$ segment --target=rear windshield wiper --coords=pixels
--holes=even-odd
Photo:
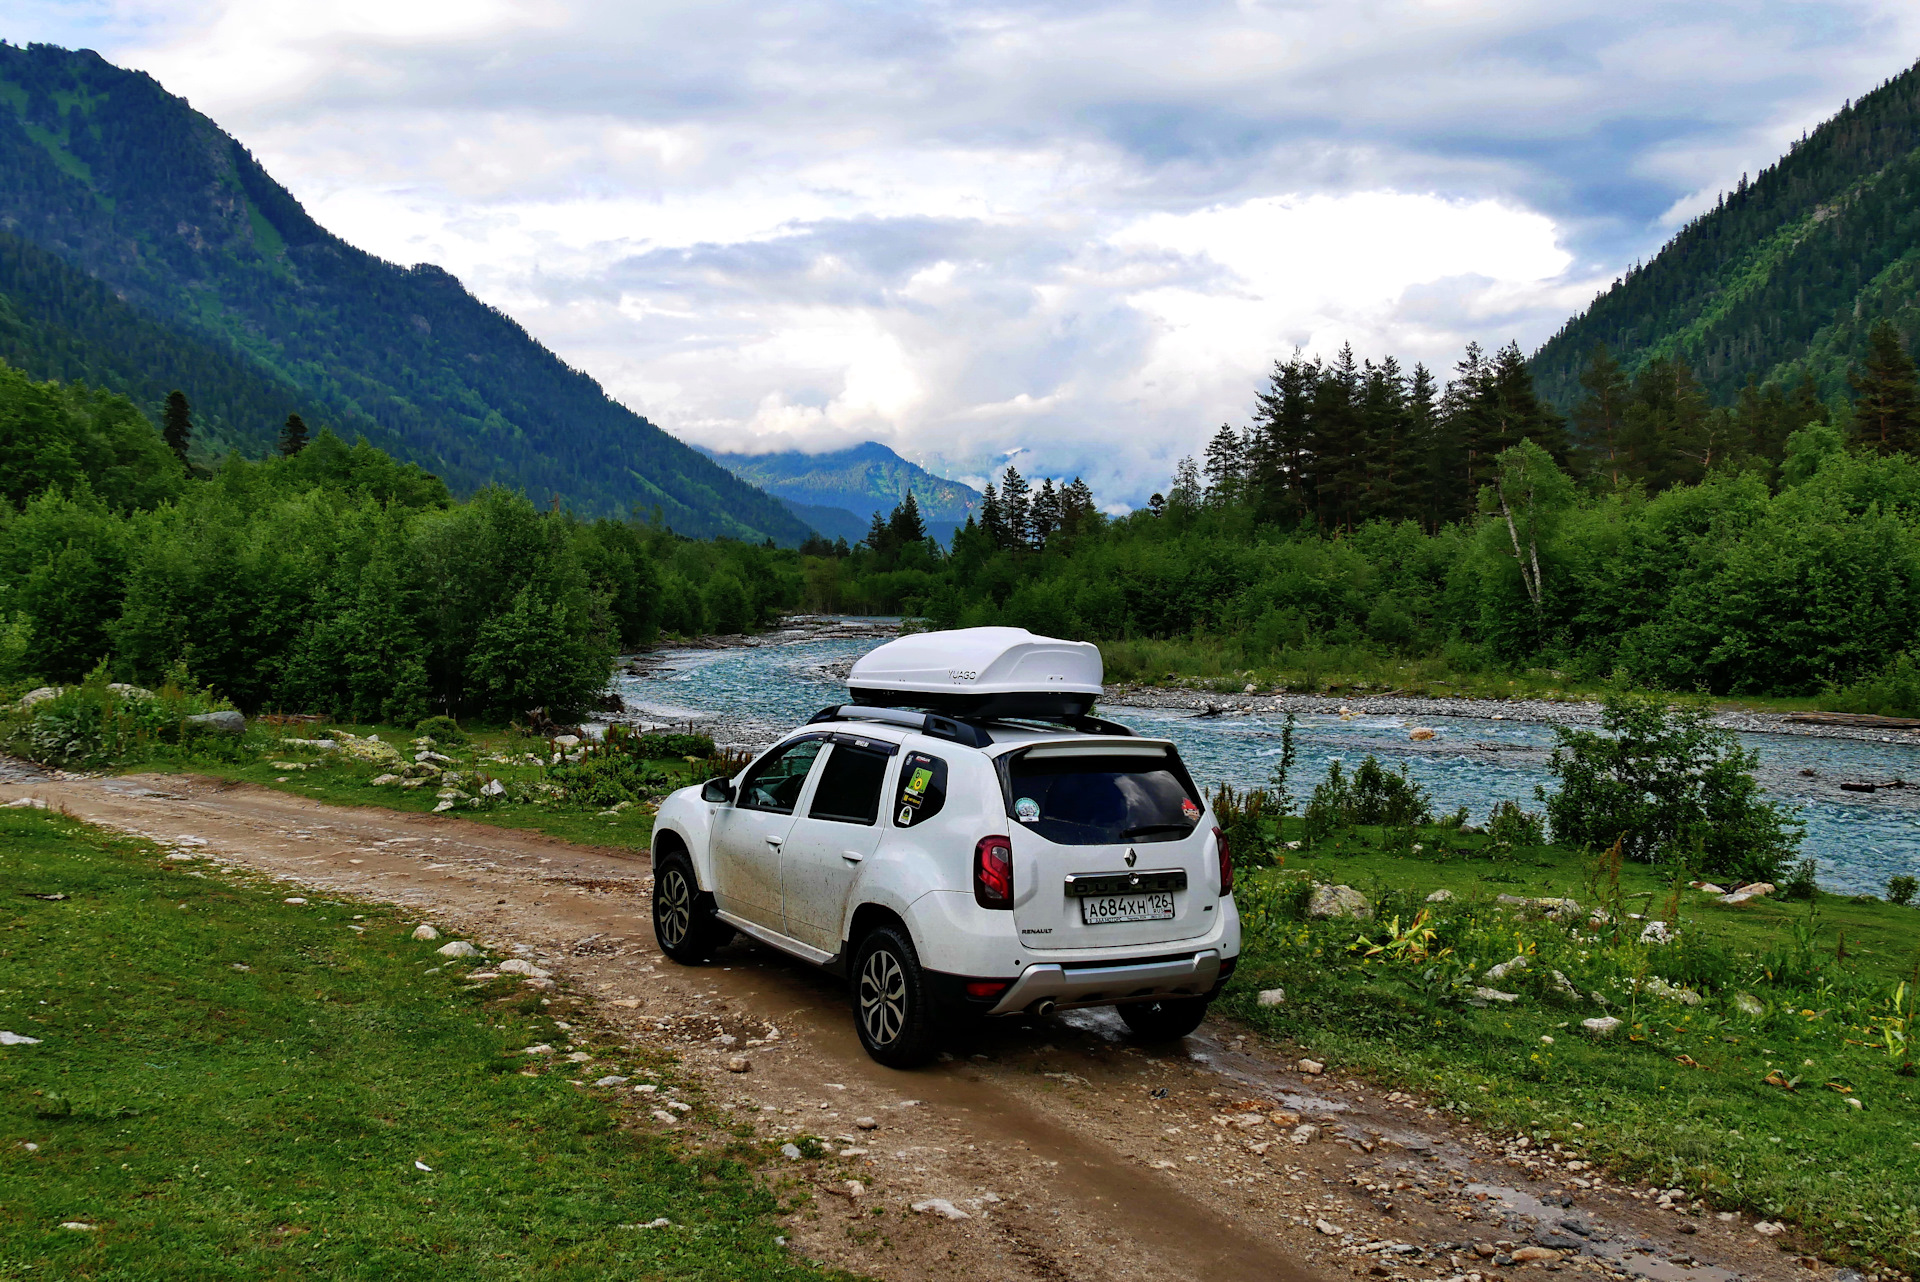
[[[1158,823],[1138,826],[1126,829],[1121,834],[1122,840],[1157,832],[1174,832],[1184,834],[1192,832],[1194,826],[1181,823]]]

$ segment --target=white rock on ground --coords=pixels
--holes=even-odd
[[[1286,1002],[1286,991],[1281,988],[1274,988],[1260,991],[1257,997],[1257,1005],[1264,1007],[1280,1006]]]
[[[4,808],[22,808],[47,809],[47,804],[43,798],[23,797],[6,803]]]
[[[789,1142],[781,1144],[780,1153],[790,1161],[796,1161],[801,1159],[803,1154],[796,1144]]]
[[[535,979],[544,979],[551,978],[550,973],[527,961],[516,958],[501,963],[497,968],[500,973],[520,975]]]
[[[1505,992],[1485,986],[1476,986],[1471,991],[1469,1000],[1483,1004],[1494,1002],[1507,1003],[1516,1003],[1519,999],[1519,995]]]
[[[1296,1065],[1297,1071],[1309,1076],[1317,1076],[1324,1073],[1325,1067],[1322,1062],[1309,1059],[1300,1059]]]
[[[1768,1237],[1776,1237],[1786,1232],[1786,1225],[1781,1223],[1762,1220],[1755,1223],[1753,1227],[1755,1233]]]
[[[1639,936],[1639,942],[1645,944],[1665,945],[1671,943],[1674,937],[1674,933],[1663,920],[1653,920],[1646,923]]]
[[[453,941],[434,951],[437,955],[454,958],[478,957],[481,953],[471,944],[464,941]]]
[[[17,1046],[42,1044],[42,1039],[25,1036],[8,1031],[0,1031],[0,1046]]]
[[[857,1129],[868,1131],[877,1129],[878,1124],[876,1119],[862,1116],[855,1119],[855,1125]]]
[[[1530,967],[1530,959],[1524,955],[1520,955],[1491,967],[1484,973],[1483,979],[1490,983],[1494,983],[1505,980],[1510,974],[1526,970]]]
[[[437,929],[427,924],[421,924],[415,928],[411,935],[412,939],[422,941],[438,940],[441,936]]]
[[[1304,1123],[1295,1128],[1289,1135],[1289,1140],[1294,1144],[1305,1144],[1317,1138],[1320,1132],[1319,1126],[1309,1123]]]
[[[597,1087],[619,1087],[627,1084],[630,1079],[624,1076],[616,1075],[608,1075],[597,1080],[592,1084]]]
[[[528,1055],[548,1055],[553,1053],[554,1049],[551,1044],[541,1043],[528,1046],[520,1053]]]
[[[1350,917],[1360,919],[1372,919],[1373,907],[1363,894],[1349,886],[1314,883],[1307,908],[1308,917],[1319,918]]]
[[[1765,1014],[1767,1009],[1764,1003],[1752,995],[1745,993],[1734,993],[1730,1000],[1732,1005],[1741,1013],[1750,1017],[1757,1017]]]
[[[950,1220],[963,1220],[971,1218],[969,1213],[962,1211],[949,1200],[940,1198],[933,1198],[912,1203],[911,1208],[915,1213],[934,1215]]]
[[[751,1061],[745,1056],[734,1056],[729,1059],[726,1065],[727,1071],[735,1073],[744,1073],[749,1071],[751,1067]]]
[[[1615,1017],[1607,1016],[1606,1017],[1592,1018],[1582,1021],[1582,1027],[1588,1032],[1596,1036],[1610,1036],[1623,1026],[1623,1021]]]
[[[1321,1217],[1315,1221],[1315,1228],[1322,1234],[1328,1236],[1340,1236],[1346,1230]]]
[[[1451,901],[1456,897],[1450,889],[1442,888],[1436,890],[1426,897],[1426,902],[1433,903],[1442,903]]]
[[[303,897],[288,897],[283,899],[283,903],[297,906],[307,904],[308,900]]]
[[[90,1223],[74,1221],[61,1222],[60,1227],[65,1230],[82,1231],[97,1231],[97,1226]]]
[[[1645,982],[1645,991],[1659,999],[1675,1001],[1688,1006],[1698,1006],[1702,1000],[1699,994],[1689,989],[1671,984],[1660,976],[1651,976]]]

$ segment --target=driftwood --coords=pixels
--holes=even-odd
[[[1789,723],[1885,729],[1920,730],[1920,719],[1887,717],[1877,715],[1821,712],[1792,713],[1783,719]]]

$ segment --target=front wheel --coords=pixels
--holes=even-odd
[[[1205,1018],[1210,1004],[1207,998],[1168,999],[1119,1005],[1116,1010],[1137,1039],[1150,1042],[1174,1041],[1185,1037],[1195,1031]]]
[[[691,965],[709,961],[713,952],[731,939],[733,930],[715,917],[711,896],[699,889],[690,862],[683,853],[675,852],[663,856],[656,866],[653,896],[653,922],[657,941],[663,953],[676,962]]]
[[[858,1035],[869,1056],[885,1066],[905,1069],[926,1063],[935,1053],[931,999],[914,945],[903,929],[891,925],[876,927],[864,937],[856,951],[853,968],[853,1008]]]

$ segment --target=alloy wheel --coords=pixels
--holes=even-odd
[[[656,922],[662,944],[668,948],[677,948],[686,938],[691,925],[692,893],[684,874],[678,867],[666,871],[656,907]]]
[[[876,1046],[888,1046],[899,1037],[906,1020],[906,983],[903,969],[890,951],[881,947],[870,954],[860,976],[860,1015],[870,1042]]]

